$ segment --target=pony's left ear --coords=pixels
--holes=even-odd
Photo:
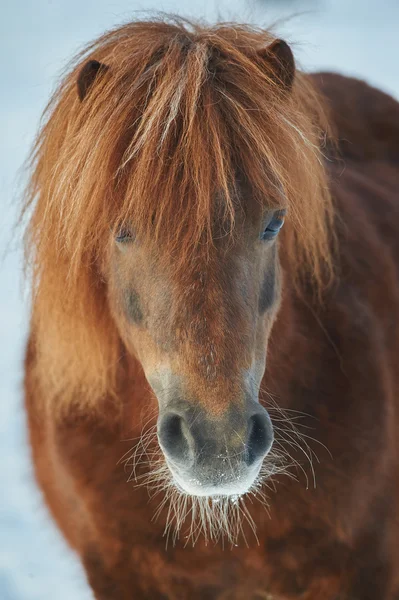
[[[108,70],[108,66],[95,60],[90,60],[83,66],[78,76],[77,81],[78,94],[81,102],[85,98],[89,90],[92,86],[95,80],[100,74],[105,72]]]
[[[293,54],[290,47],[284,40],[276,39],[266,48],[259,51],[259,56],[268,63],[276,83],[282,87],[286,91],[290,91],[292,87],[295,77],[295,62]]]

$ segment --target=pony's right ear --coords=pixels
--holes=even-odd
[[[95,60],[90,60],[83,66],[79,74],[77,79],[77,83],[78,93],[80,101],[83,101],[94,82],[97,77],[108,70],[108,66]]]
[[[278,85],[288,92],[291,90],[295,77],[295,60],[291,49],[285,41],[280,39],[276,39],[266,48],[260,51],[259,54],[262,59],[267,61],[268,65],[270,65],[273,76],[273,78]]]

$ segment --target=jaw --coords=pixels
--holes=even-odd
[[[211,486],[187,477],[183,478],[164,461],[163,479],[162,487],[165,491],[165,495],[158,508],[153,518],[158,519],[163,511],[165,518],[164,535],[166,539],[166,548],[170,543],[174,546],[180,539],[186,545],[195,546],[201,538],[205,544],[209,543],[236,546],[243,544],[248,548],[252,537],[253,543],[259,543],[256,531],[256,523],[251,514],[251,507],[255,501],[263,505],[268,513],[268,500],[265,494],[261,490],[261,467],[246,481],[239,482],[235,481],[225,485]]]

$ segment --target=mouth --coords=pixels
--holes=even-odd
[[[166,545],[180,543],[194,546],[201,538],[204,543],[228,545],[232,547],[243,544],[248,548],[254,539],[257,544],[256,524],[252,516],[253,506],[262,505],[266,513],[269,514],[269,498],[265,482],[268,488],[274,476],[285,472],[285,468],[277,452],[272,452],[265,458],[248,467],[233,461],[231,456],[217,455],[218,459],[213,467],[197,464],[185,467],[168,458],[159,446],[155,431],[151,437],[155,447],[142,474],[133,476],[138,486],[146,486],[150,496],[157,504],[152,520],[163,523],[163,535],[166,541]],[[135,461],[140,461],[142,455],[135,453]],[[146,440],[145,447],[149,446]]]
[[[196,452],[179,454],[176,461],[168,446],[164,447],[159,436],[159,424],[155,424],[142,433],[139,441],[122,461],[133,469],[128,480],[134,480],[136,486],[145,486],[151,499],[155,503],[153,520],[163,523],[166,545],[179,541],[194,546],[201,538],[205,544],[226,543],[234,547],[243,541],[247,548],[256,535],[256,524],[252,516],[253,506],[261,506],[269,517],[270,492],[277,492],[276,485],[283,475],[298,482],[298,476],[293,470],[299,468],[305,477],[307,488],[309,484],[306,468],[286,449],[287,442],[291,448],[294,443],[311,465],[312,450],[302,436],[298,423],[293,423],[291,418],[278,407],[277,412],[278,427],[272,429],[277,432],[276,440],[271,433],[269,446],[252,461],[246,452],[228,449],[220,432],[216,431],[212,437],[208,436],[206,445],[201,439]],[[272,412],[273,407],[267,409]]]
[[[174,543],[183,533],[187,544],[190,540],[194,545],[201,536],[206,543],[211,542],[225,541],[233,546],[242,538],[248,547],[247,539],[254,535],[256,540],[256,525],[251,515],[252,505],[255,499],[268,508],[268,500],[263,489],[263,482],[270,476],[274,459],[270,453],[274,437],[269,417],[255,406],[254,414],[243,416],[243,426],[239,430],[240,421],[233,423],[230,430],[222,419],[220,423],[204,419],[192,422],[176,413],[165,414],[159,421],[157,432],[158,446],[162,453],[162,466],[158,472],[163,479],[162,488],[165,492],[165,497],[161,504],[165,511],[159,510],[156,515],[166,514],[165,536],[169,537],[169,531]]]
[[[255,500],[263,505],[268,513],[268,500],[263,490],[264,476],[261,463],[246,476],[234,476],[219,472],[217,480],[206,481],[191,474],[182,474],[164,459],[164,483],[165,497],[154,516],[155,520],[161,517],[163,507],[165,511],[166,521],[163,535],[166,539],[166,547],[171,542],[173,546],[180,540],[185,546],[189,544],[194,546],[201,537],[205,545],[221,543],[233,547],[243,543],[249,548],[251,537],[257,544],[256,524],[251,514],[251,510]]]
[[[226,468],[220,468],[210,473],[204,473],[202,470],[197,473],[188,471],[182,473],[180,469],[170,461],[165,459],[171,474],[173,483],[180,493],[195,497],[206,497],[211,498],[230,497],[235,498],[243,496],[251,491],[258,478],[262,465],[262,461],[250,469],[243,469],[238,466],[234,468],[225,461],[222,462]]]

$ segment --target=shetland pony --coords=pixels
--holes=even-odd
[[[236,24],[203,25],[163,20],[129,23],[102,36],[79,55],[50,102],[32,154],[32,174],[25,207],[30,219],[26,237],[27,254],[33,277],[32,320],[26,359],[26,404],[35,472],[49,509],[71,547],[80,555],[96,599],[263,600],[399,600],[399,454],[398,450],[399,336],[399,106],[393,99],[362,82],[332,74],[306,75],[297,70],[289,46],[266,31]]]

